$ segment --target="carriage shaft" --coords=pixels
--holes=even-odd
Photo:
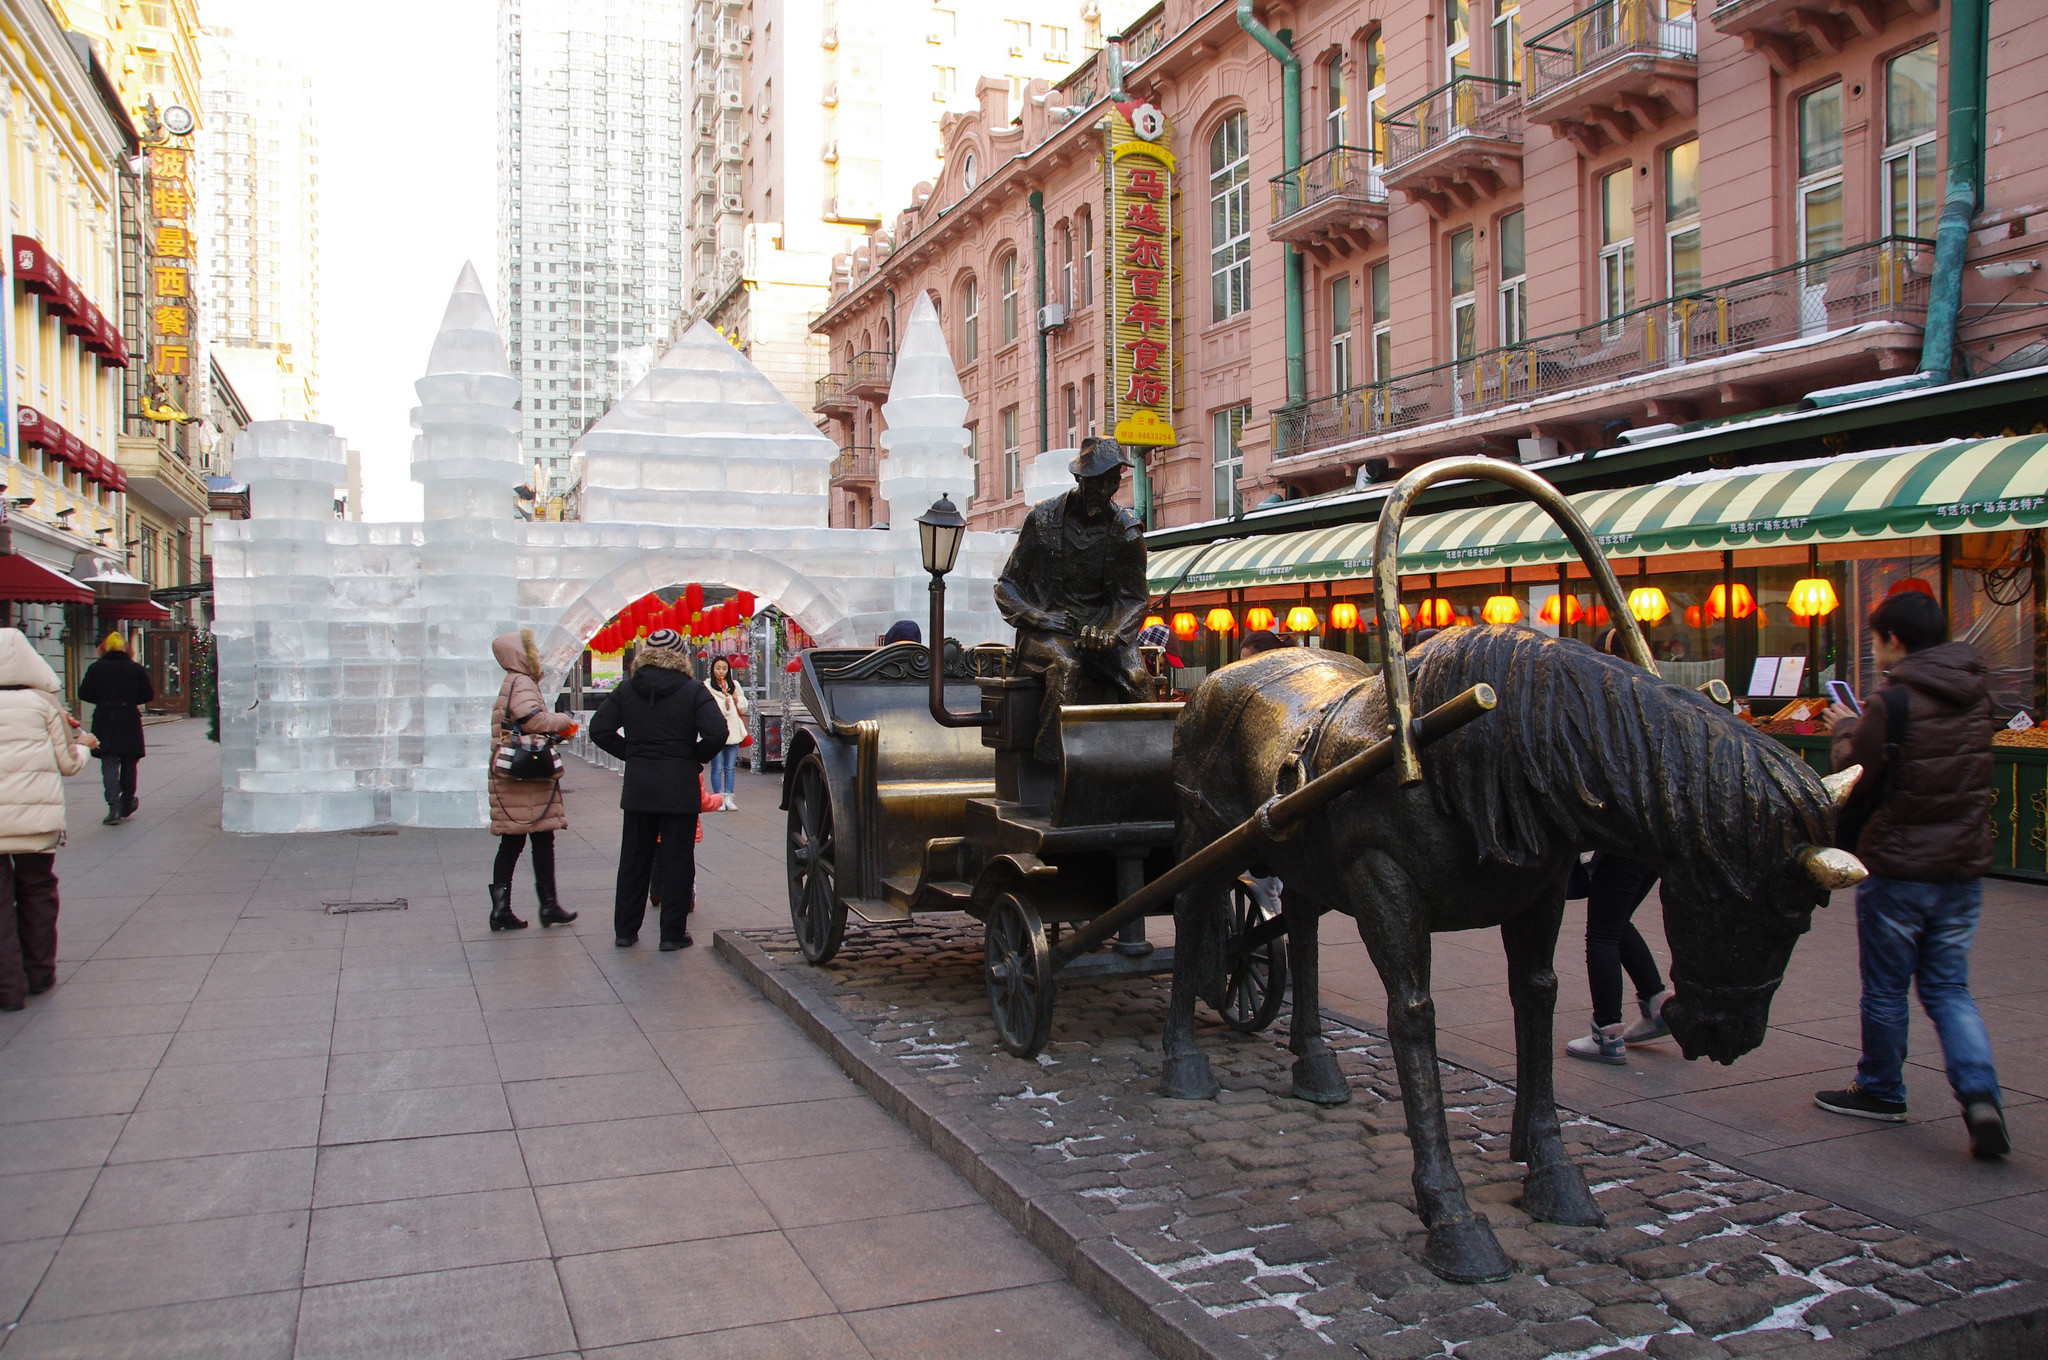
[[[1288,794],[1268,801],[1259,812],[1100,915],[1078,927],[1055,947],[1054,954],[1063,963],[1084,953],[1207,874],[1248,861],[1255,846],[1271,832],[1283,831],[1340,795],[1395,764],[1397,748],[1391,735]],[[1427,746],[1493,708],[1497,700],[1491,685],[1475,685],[1411,723],[1414,746]]]

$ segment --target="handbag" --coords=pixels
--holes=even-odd
[[[545,734],[526,734],[519,730],[527,719],[510,719],[513,739],[498,746],[494,752],[493,769],[500,777],[521,781],[553,780],[564,772],[565,767],[553,737]]]

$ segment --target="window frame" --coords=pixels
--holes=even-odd
[[[1095,290],[1095,239],[1092,213],[1084,207],[1076,213],[1081,222],[1082,244],[1079,299],[1078,306],[1083,308],[1093,305]]]
[[[1462,362],[1475,357],[1478,352],[1476,289],[1477,268],[1476,249],[1477,231],[1468,225],[1446,237],[1446,278],[1448,289],[1451,349],[1449,356],[1452,362]],[[1458,275],[1462,241],[1465,273],[1462,289]]]
[[[1349,107],[1344,72],[1345,57],[1341,51],[1329,57],[1324,63],[1325,107],[1323,119],[1326,151],[1334,151],[1348,143]]]
[[[1207,139],[1209,156],[1209,212],[1212,324],[1228,321],[1251,310],[1250,247],[1252,230],[1249,119],[1247,111],[1237,108],[1225,114]]]
[[[1241,519],[1245,509],[1242,489],[1239,485],[1244,471],[1242,433],[1251,416],[1251,407],[1248,402],[1216,410],[1212,416],[1212,519]]]
[[[1014,403],[1002,409],[1000,414],[1001,436],[1003,441],[1004,499],[1010,499],[1022,491],[1021,454],[1022,445],[1020,405]]]
[[[1387,149],[1385,127],[1388,92],[1386,52],[1383,28],[1375,28],[1364,41],[1365,92],[1369,158],[1375,177],[1383,167]]]
[[[1348,391],[1354,386],[1352,356],[1354,329],[1354,301],[1351,275],[1347,272],[1338,274],[1329,280],[1325,292],[1329,309],[1329,391],[1333,394]]]
[[[1836,244],[1830,249],[1839,249],[1845,238],[1846,189],[1844,180],[1845,140],[1843,125],[1844,105],[1843,81],[1839,77],[1793,97],[1795,195],[1795,224],[1801,261],[1814,258],[1811,207],[1831,190],[1834,207]],[[1807,169],[1806,112],[1809,102],[1832,91],[1837,108],[1832,161]]]
[[[1392,381],[1391,261],[1383,260],[1367,269],[1367,286],[1371,311],[1372,364],[1372,381],[1376,386]]]
[[[1884,142],[1880,157],[1881,222],[1888,235],[1932,238],[1940,210],[1939,169],[1940,141],[1939,36],[1935,36],[1884,60]],[[1924,130],[1912,131],[1896,141],[1891,125],[1895,100],[1893,77],[1899,64],[1931,50],[1935,67],[1929,83],[1929,119]],[[1906,200],[1911,221],[1901,226],[1896,185],[1902,167],[1913,191]],[[1928,210],[1923,221],[1922,207]]]
[[[962,285],[961,334],[963,364],[977,362],[979,355],[979,319],[978,282],[976,276],[969,274]]]
[[[1494,0],[1490,17],[1492,76],[1498,80],[1522,81],[1524,56],[1520,32],[1520,16],[1521,0]],[[1503,35],[1507,43],[1503,47]]]
[[[1012,248],[999,258],[997,269],[999,284],[999,347],[1006,347],[1016,342],[1020,335],[1019,298],[1021,273],[1018,252]]]
[[[1674,298],[1698,292],[1704,285],[1703,267],[1699,262],[1703,244],[1703,214],[1700,207],[1698,137],[1694,136],[1664,148],[1660,155],[1663,181],[1660,208],[1663,215],[1664,277],[1666,295]],[[1692,148],[1692,202],[1689,210],[1679,210],[1673,198],[1678,153],[1688,146]],[[1689,282],[1681,282],[1678,268],[1679,240],[1687,236],[1692,237],[1691,251],[1696,262]]]
[[[1525,208],[1517,208],[1500,215],[1495,224],[1495,240],[1498,343],[1502,348],[1525,344],[1529,337],[1527,321],[1527,253]],[[1520,270],[1511,273],[1508,246],[1510,219],[1517,219],[1514,233],[1519,240]]]
[[[1610,323],[1634,308],[1636,295],[1636,262],[1634,226],[1634,184],[1637,169],[1631,164],[1625,164],[1596,178],[1595,207],[1599,228],[1596,273],[1600,319],[1604,323]],[[1612,229],[1608,186],[1617,182],[1628,191],[1626,214],[1626,236],[1610,236]],[[1619,299],[1614,295],[1619,284]]]

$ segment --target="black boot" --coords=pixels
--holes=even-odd
[[[551,872],[544,874],[536,873],[536,891],[539,904],[538,920],[543,927],[574,922],[579,913],[564,911],[560,906],[557,899],[556,886]]]
[[[492,905],[488,926],[493,932],[527,928],[528,922],[515,916],[511,907],[511,884],[491,883],[489,889]]]

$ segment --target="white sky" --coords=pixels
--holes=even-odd
[[[320,418],[363,454],[365,519],[419,519],[421,490],[410,478],[412,383],[421,374],[448,298],[465,259],[474,263],[494,301],[497,293],[496,226],[495,0],[356,0],[339,7],[324,0],[198,0],[202,22],[229,26],[294,59],[312,76],[320,136]]]

